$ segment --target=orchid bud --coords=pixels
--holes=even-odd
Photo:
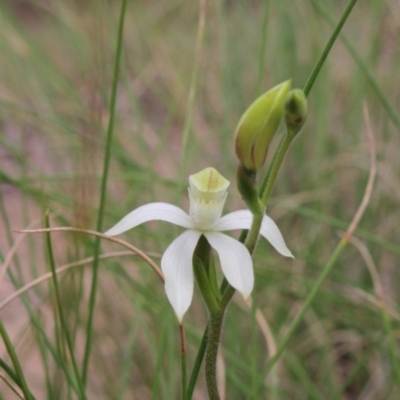
[[[294,89],[289,92],[286,97],[285,102],[285,120],[288,130],[292,130],[296,133],[300,130],[304,123],[306,119],[307,113],[307,99],[304,93],[301,89]]]
[[[274,87],[254,101],[241,117],[235,132],[235,148],[236,154],[244,168],[250,171],[257,171],[262,167],[265,161],[269,145],[274,135],[277,130],[283,115],[283,106],[286,95],[290,88],[290,81],[286,81]]]

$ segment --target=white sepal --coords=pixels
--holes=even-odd
[[[294,258],[292,254],[286,245],[283,237],[278,227],[272,219],[269,216],[265,215],[264,216],[260,230],[260,234],[266,238],[279,253],[285,256]],[[228,214],[221,218],[214,227],[214,230],[219,231],[242,229],[250,229],[253,217],[250,211],[246,210],[240,210]]]
[[[214,230],[219,231],[226,231],[240,229],[250,229],[252,223],[253,217],[252,213],[248,210],[239,210],[228,214],[224,216],[218,221],[214,227]]]
[[[263,219],[262,226],[261,224],[260,234],[265,237],[278,252],[283,255],[287,257],[295,258],[287,247],[283,237],[278,227],[272,219],[266,215],[265,215]]]
[[[183,210],[176,206],[167,203],[159,202],[150,203],[137,208],[128,214],[123,218],[112,228],[105,232],[106,235],[114,236],[124,232],[146,222],[154,220],[160,220],[172,223],[185,228],[192,228],[193,224],[190,218]]]
[[[192,261],[194,250],[201,235],[199,231],[189,230],[183,233],[176,239],[172,242],[165,252],[161,260],[161,268],[164,274],[165,280],[165,291],[180,323],[191,303],[193,295],[193,287],[194,283]]]
[[[254,276],[252,259],[246,247],[238,241],[224,234],[217,232],[206,232],[204,234],[210,244],[217,252],[219,256],[221,267],[226,278],[231,286],[237,290],[247,299],[250,295],[254,285]]]

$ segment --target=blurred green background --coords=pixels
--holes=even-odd
[[[309,117],[300,135],[293,143],[279,176],[267,213],[276,221],[296,259],[292,261],[279,256],[266,241],[261,239],[255,255],[256,286],[254,294],[261,316],[256,323],[246,303],[237,295],[226,318],[221,357],[226,380],[226,399],[248,399],[275,343],[279,342],[354,215],[364,192],[371,164],[362,107],[368,107],[376,142],[378,172],[372,198],[352,243],[346,249],[277,366],[265,382],[260,399],[398,399],[400,395],[399,327],[400,251],[399,229],[400,175],[400,45],[400,2],[393,0],[364,0],[357,3],[325,64],[309,96]],[[234,185],[237,161],[233,149],[233,134],[241,114],[260,93],[289,78],[293,87],[303,87],[333,29],[330,20],[337,21],[348,3],[342,0],[207,1],[203,46],[196,63],[195,48],[200,3],[193,1],[129,1],[126,16],[104,230],[140,204],[156,200],[187,207],[187,176],[211,165],[232,182],[225,210],[232,211],[245,207]],[[95,230],[115,55],[120,1],[90,0],[1,0],[0,9],[0,255],[3,262],[18,236],[11,231],[31,225],[41,226],[45,210],[51,210],[52,223]],[[179,328],[160,281],[140,259],[124,256],[101,261],[88,390],[89,399],[179,399]],[[38,399],[66,399],[75,398],[32,321],[32,313],[38,317],[50,339],[61,349],[54,309],[54,296],[51,284],[44,283],[29,291],[27,296],[0,309],[0,315],[14,341],[28,381]],[[59,277],[64,306],[79,361],[85,332],[91,264],[72,269]],[[18,247],[0,291],[0,301],[49,269],[42,235],[27,236]],[[161,254],[180,230],[163,223],[142,225],[122,237],[144,251]],[[87,235],[53,234],[57,267],[93,255],[93,239]],[[185,319],[188,344],[188,365],[190,369],[208,317],[198,292]],[[181,163],[183,135],[193,68],[199,68],[185,163]],[[202,373],[193,399],[207,399]],[[14,399],[7,386],[0,382],[1,399]],[[103,242],[102,252],[121,251],[120,247]],[[268,153],[271,158],[281,131]]]

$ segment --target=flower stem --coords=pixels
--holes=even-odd
[[[236,291],[232,286],[228,284],[223,294],[223,296],[220,302],[220,305],[221,307],[224,311],[225,312],[227,307]]]
[[[289,134],[285,134],[281,141],[272,161],[270,169],[268,170],[260,187],[260,192],[261,202],[265,208],[271,194],[279,171],[288,149],[294,137],[294,136]]]
[[[260,230],[264,215],[264,211],[262,213],[257,215],[253,214],[253,219],[251,227],[248,233],[247,238],[245,242],[245,245],[251,254],[253,253],[257,242]]]
[[[225,311],[225,309],[220,311],[214,312],[210,314],[208,330],[208,337],[205,361],[205,371],[207,387],[210,400],[220,400],[217,381],[217,361],[218,349],[222,330],[223,322]]]
[[[220,341],[224,317],[228,306],[232,298],[235,293],[235,289],[231,286],[227,284],[222,297],[219,303],[219,307],[218,311],[210,312],[210,316],[206,331],[207,337],[206,342],[206,346],[203,350],[205,353],[205,371],[207,387],[210,400],[218,400],[220,399],[217,382],[217,369],[216,367],[217,363],[218,349]],[[201,358],[202,358],[200,350],[195,362],[201,362]],[[193,390],[188,393],[187,399],[190,400]]]

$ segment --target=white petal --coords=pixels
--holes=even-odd
[[[133,228],[145,222],[153,220],[159,220],[166,221],[185,228],[192,228],[192,222],[190,218],[183,210],[176,206],[167,203],[157,202],[155,203],[150,203],[139,207],[128,214],[113,227],[106,232],[107,235],[114,236]]]
[[[238,241],[224,234],[217,232],[205,232],[204,234],[212,247],[218,252],[221,266],[224,274],[230,285],[243,294],[245,298],[249,298],[254,285],[254,276],[252,259],[246,247]]]
[[[280,254],[293,258],[292,254],[286,245],[282,235],[279,229],[273,220],[269,216],[265,215],[263,219],[262,225],[260,230],[260,234],[265,237]],[[219,231],[239,229],[250,229],[253,217],[250,211],[246,210],[239,210],[226,215],[220,219],[220,221],[212,228]]]
[[[285,256],[294,258],[294,257],[286,245],[282,235],[278,227],[272,219],[265,214],[260,231],[260,234],[266,238],[277,251],[281,254]]]
[[[240,229],[250,229],[252,223],[253,217],[252,213],[248,210],[240,210],[228,214],[222,217],[217,223],[212,230],[222,231]]]
[[[196,246],[201,235],[201,232],[189,230],[181,234],[178,238],[174,240],[164,253],[161,262],[161,268],[165,277],[165,288],[167,296],[180,322],[182,321],[183,316],[189,307],[192,300],[193,292],[193,270],[192,263],[193,253]]]

